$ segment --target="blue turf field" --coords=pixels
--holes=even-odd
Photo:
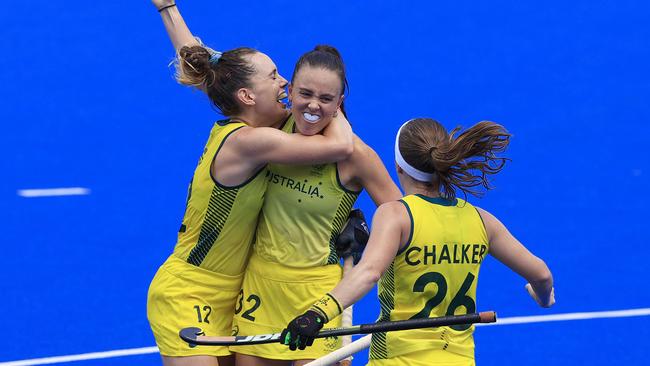
[[[478,309],[494,309],[503,317],[650,308],[647,278],[650,247],[646,234],[650,162],[646,147],[650,126],[650,7],[645,1],[554,1],[538,3],[510,1],[412,2],[331,1],[322,3],[281,1],[222,2],[180,0],[181,9],[194,33],[216,48],[225,49],[243,45],[255,47],[270,55],[287,78],[300,54],[321,42],[338,46],[347,63],[351,89],[346,102],[355,131],[378,152],[392,173],[392,144],[397,126],[415,116],[435,117],[449,127],[472,124],[484,118],[502,123],[515,135],[507,155],[514,160],[495,181],[496,189],[484,198],[471,201],[493,212],[534,252],[546,260],[556,276],[557,305],[549,310],[538,309],[522,288],[525,282],[491,259],[483,265],[478,294]],[[119,0],[104,2],[74,1],[15,1],[3,3],[0,18],[3,56],[0,60],[0,113],[2,124],[0,201],[3,226],[0,273],[0,362],[154,346],[146,318],[146,289],[157,268],[171,252],[184,207],[186,188],[213,121],[218,118],[202,95],[176,85],[167,64],[174,54],[157,13],[148,1]],[[644,365],[650,336],[650,319],[646,316],[483,327],[476,331],[478,365]],[[88,187],[91,195],[27,199],[16,194],[22,188]],[[158,354],[83,361],[79,365],[158,365]],[[372,294],[356,307],[355,323],[374,321],[378,308]],[[357,203],[370,216],[375,208],[365,194]],[[360,354],[353,364],[363,366],[366,355]]]

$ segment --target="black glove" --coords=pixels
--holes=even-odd
[[[359,209],[353,209],[348,216],[348,220],[336,240],[335,244],[337,255],[343,259],[352,255],[355,266],[361,258],[369,237],[369,232],[367,224],[362,211]]]
[[[308,310],[308,311],[292,320],[282,332],[281,335],[282,344],[288,345],[291,351],[298,349],[303,350],[308,346],[312,345],[316,336],[324,324],[324,319],[322,315],[313,310]]]

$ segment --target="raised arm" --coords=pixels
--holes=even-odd
[[[528,289],[530,294],[541,307],[550,307],[555,303],[553,285],[553,278],[551,273],[544,261],[534,255],[511,234],[508,230],[498,219],[488,212],[482,209],[477,208],[480,215],[485,225],[490,245],[489,253],[501,262],[518,274],[526,279],[529,283]]]
[[[192,34],[181,15],[175,3],[175,0],[152,0],[153,4],[159,12],[163,21],[164,25],[176,52],[182,47],[186,45],[195,45],[199,43]]]

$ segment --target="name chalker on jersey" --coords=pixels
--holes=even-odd
[[[481,263],[485,256],[487,251],[487,245],[483,244],[444,244],[440,245],[434,244],[428,244],[421,247],[415,246],[408,248],[404,254],[405,263],[411,266],[445,264],[477,264]]]

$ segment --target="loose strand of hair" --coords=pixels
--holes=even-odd
[[[507,148],[511,135],[502,126],[490,121],[482,121],[456,136],[461,128],[455,128],[449,135],[449,139],[438,148],[431,152],[438,175],[441,188],[447,198],[455,198],[455,187],[466,193],[479,197],[486,193],[475,187],[481,186],[486,190],[493,189],[488,177],[501,171],[509,159],[497,157],[495,153],[502,152]]]

